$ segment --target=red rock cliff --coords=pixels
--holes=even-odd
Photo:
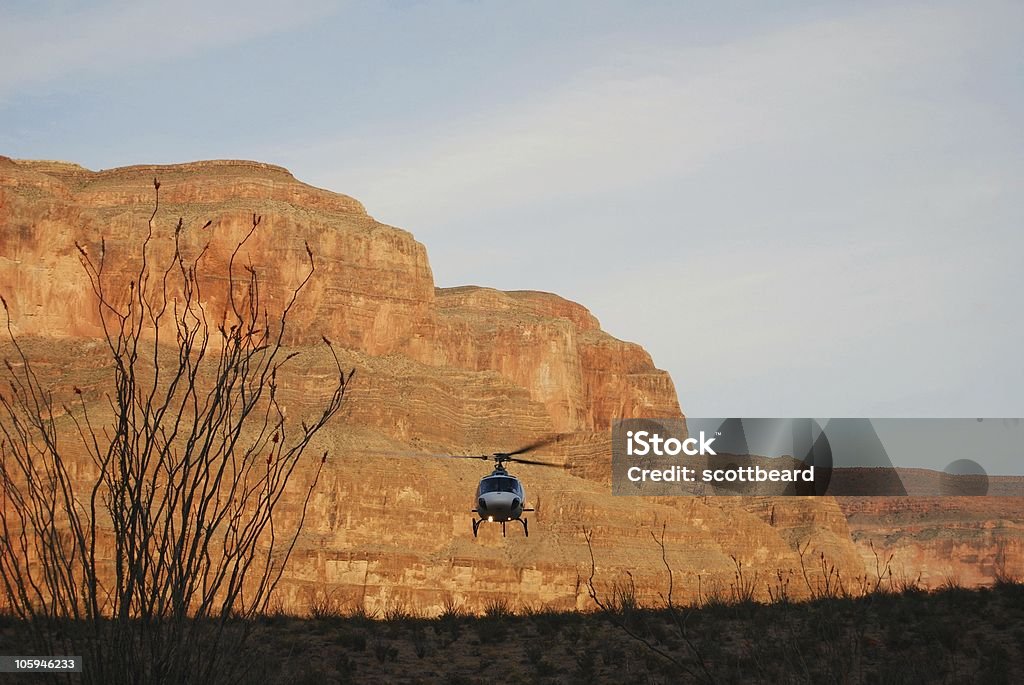
[[[545,406],[553,429],[562,432],[606,429],[615,416],[677,416],[681,413],[671,380],[639,346],[617,340],[599,330],[598,322],[584,307],[547,293],[498,291],[472,287],[435,290],[426,251],[408,232],[378,223],[352,198],[307,186],[279,167],[261,163],[222,161],[165,166],[136,166],[94,173],[66,163],[0,160],[0,288],[12,303],[20,333],[55,338],[94,337],[101,331],[91,292],[74,243],[79,241],[95,260],[105,240],[109,282],[124,284],[131,279],[132,262],[147,234],[154,201],[153,178],[160,177],[160,208],[150,254],[158,262],[169,256],[171,232],[178,217],[184,218],[183,245],[187,255],[209,242],[208,273],[225,274],[232,249],[250,228],[253,214],[261,216],[261,225],[237,261],[259,267],[271,302],[279,304],[306,269],[305,242],[317,257],[317,273],[292,321],[290,344],[301,346],[326,336],[346,347],[373,355],[398,353],[427,365],[498,373]],[[203,288],[209,311],[224,310],[224,279]]]
[[[227,161],[89,171],[67,163],[0,160],[0,290],[11,304],[17,332],[58,395],[77,383],[99,404],[105,360],[94,299],[75,248],[76,240],[96,260],[105,242],[107,282],[123,286],[131,276],[153,207],[153,177],[160,178],[160,203],[150,255],[165,260],[178,216],[184,218],[183,249],[193,255],[209,242],[205,304],[212,313],[225,308],[225,267],[232,251],[258,214],[263,221],[240,259],[257,267],[272,307],[305,275],[307,242],[316,256],[317,270],[291,322],[289,345],[304,352],[280,387],[281,401],[300,410],[320,400],[331,363],[313,344],[326,334],[360,372],[343,417],[321,436],[333,456],[313,502],[314,509],[282,591],[292,608],[301,608],[313,592],[336,591],[376,608],[398,600],[435,610],[449,596],[478,607],[495,594],[523,603],[588,607],[580,575],[590,564],[581,528],[593,527],[599,579],[611,583],[631,573],[642,596],[653,600],[666,588],[661,556],[649,534],[665,525],[669,559],[685,580],[677,591],[682,599],[715,588],[726,593],[735,573],[733,555],[757,576],[761,595],[779,570],[794,579],[790,594],[801,596],[799,549],[809,541],[853,579],[865,569],[842,512],[832,499],[612,498],[607,487],[610,423],[615,417],[681,416],[672,380],[640,346],[607,335],[586,308],[548,293],[470,287],[435,289],[426,251],[408,232],[378,223],[352,198],[304,185],[284,169],[267,164]],[[486,529],[476,541],[470,531],[469,501],[483,469],[478,461],[387,457],[397,451],[494,452],[550,432],[568,434],[551,456],[569,465],[569,471],[522,467],[529,503],[536,507],[532,537],[505,539]],[[284,514],[298,516],[294,502],[284,501]]]

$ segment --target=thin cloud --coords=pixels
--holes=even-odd
[[[322,168],[315,181],[359,195],[386,220],[410,225],[440,220],[578,193],[597,194],[699,169],[707,160],[740,148],[793,144],[806,150],[846,125],[845,139],[833,144],[883,146],[929,135],[920,128],[925,105],[903,94],[902,85],[922,74],[960,67],[961,53],[992,37],[984,32],[998,21],[972,7],[922,7],[884,9],[839,20],[813,22],[751,40],[704,48],[653,51],[639,46],[630,57],[628,68],[593,69],[555,90],[487,112],[466,113],[441,126],[384,131],[372,139],[342,139],[325,143],[344,160],[344,168],[325,169],[306,156],[323,157],[325,142],[289,155],[296,167]],[[1009,22],[1021,11],[1000,5]]]
[[[287,157],[317,183],[358,196],[374,216],[412,229],[427,240],[440,281],[523,282],[515,267],[526,255],[573,254],[555,267],[586,293],[582,299],[613,333],[641,341],[676,378],[684,407],[744,408],[750,413],[799,415],[828,408],[854,415],[878,405],[878,397],[902,398],[906,388],[931,388],[932,400],[895,403],[892,412],[967,411],[1019,406],[1008,384],[991,383],[988,397],[972,392],[975,366],[1006,358],[1019,376],[1020,363],[1007,352],[1022,330],[1015,322],[993,340],[976,333],[988,320],[972,313],[980,299],[1002,304],[1019,276],[1008,275],[1007,256],[1020,248],[1019,236],[991,246],[1007,229],[1022,171],[1012,112],[1018,92],[994,95],[978,88],[980,78],[1019,37],[1023,7],[991,2],[982,6],[915,5],[874,10],[714,46],[636,46],[624,61],[622,45],[605,65],[579,74],[568,82],[486,111],[452,112],[448,124],[421,126],[410,112],[407,128],[382,128],[367,137],[322,142]],[[647,216],[659,225],[649,229],[615,217],[618,240],[598,240],[586,219],[566,215],[567,197],[612,209],[656,184],[678,185],[680,197],[698,185],[708,194],[682,206],[664,194]],[[662,247],[658,267],[631,273],[621,258],[613,274],[587,271],[642,232]],[[538,206],[549,208],[544,236],[532,236],[514,220]],[[749,240],[755,225],[764,237],[745,253],[732,250],[716,227]],[[706,316],[714,333],[703,337],[685,327],[682,313]],[[694,250],[719,253],[705,269],[692,267]],[[815,243],[810,253],[793,248],[809,235]],[[964,245],[966,230],[989,239]],[[479,258],[483,249],[503,252],[500,259]]]
[[[296,28],[332,11],[331,4],[321,0],[302,0],[286,3],[269,0],[241,0],[213,1],[185,0],[178,2],[155,1],[141,2],[109,2],[70,12],[63,9],[53,15],[19,15],[9,10],[0,14],[0,103],[16,96],[26,89],[73,76],[107,74],[149,63],[168,61],[209,49],[241,44],[264,35]]]

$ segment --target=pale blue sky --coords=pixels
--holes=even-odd
[[[71,160],[94,169],[137,163],[240,157],[284,164],[303,181],[353,195],[379,220],[408,229],[428,247],[437,284],[551,290],[588,306],[612,335],[642,343],[675,380],[684,409],[693,416],[1024,416],[1024,324],[1021,320],[1024,186],[1024,5],[1018,2],[905,3],[621,2],[165,2],[5,2],[0,8],[0,155]]]

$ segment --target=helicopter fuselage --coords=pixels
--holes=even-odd
[[[477,490],[476,506],[475,510],[481,518],[489,522],[507,522],[520,517],[523,512],[525,497],[523,487],[518,479],[507,474],[494,473],[481,480]]]
[[[511,475],[503,468],[499,467],[489,475],[481,479],[477,490],[475,506],[472,511],[479,516],[479,520],[475,520],[473,528],[475,536],[480,522],[501,523],[504,533],[504,524],[510,521],[519,520],[524,524],[524,530],[528,531],[525,520],[521,518],[524,511],[532,511],[525,507],[525,492],[519,479]]]

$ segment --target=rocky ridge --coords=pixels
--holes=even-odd
[[[640,346],[611,337],[585,308],[552,294],[473,287],[435,288],[426,250],[409,232],[376,222],[355,199],[302,184],[281,167],[253,162],[221,161],[164,166],[139,166],[95,172],[67,163],[0,159],[0,290],[10,302],[16,330],[60,393],[77,383],[98,403],[105,365],[96,306],[74,245],[78,241],[94,259],[105,249],[110,284],[128,281],[153,208],[153,177],[162,183],[152,259],[166,259],[177,217],[184,219],[183,246],[192,255],[209,243],[205,304],[211,312],[225,308],[226,260],[257,214],[262,223],[241,258],[259,268],[269,303],[278,305],[305,272],[307,242],[317,259],[317,271],[292,319],[288,345],[304,354],[281,385],[284,401],[301,413],[326,392],[319,381],[330,373],[329,359],[316,347],[324,334],[360,372],[344,415],[321,437],[332,455],[282,593],[290,607],[301,609],[315,594],[335,594],[373,609],[400,602],[433,612],[449,597],[476,609],[497,595],[522,604],[589,607],[581,578],[591,563],[582,530],[592,528],[599,578],[611,584],[632,577],[641,596],[654,601],[667,583],[660,551],[650,535],[664,529],[669,561],[686,579],[676,591],[681,599],[709,592],[727,592],[739,561],[757,579],[759,595],[779,573],[792,579],[791,595],[802,595],[800,549],[826,555],[849,579],[866,574],[862,551],[854,542],[842,509],[834,499],[698,498],[616,498],[608,491],[609,425],[614,418],[682,416],[672,380]],[[565,434],[551,455],[566,464],[566,471],[522,466],[530,503],[537,507],[532,538],[483,527],[480,539],[472,538],[468,511],[476,481],[484,473],[479,462],[392,456],[419,452],[490,453],[554,432]]]

